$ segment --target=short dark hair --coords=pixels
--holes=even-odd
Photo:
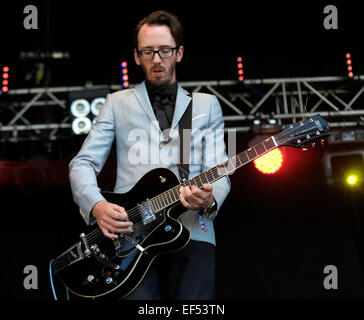
[[[164,11],[155,11],[148,15],[138,22],[134,30],[133,41],[134,47],[138,49],[138,35],[141,28],[144,24],[151,25],[165,25],[169,27],[172,35],[176,43],[176,47],[182,45],[183,31],[183,27],[178,17],[170,12]]]

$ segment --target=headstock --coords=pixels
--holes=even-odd
[[[323,138],[329,135],[328,130],[329,130],[327,121],[317,114],[300,122],[289,125],[286,126],[284,130],[280,133],[274,136],[278,146],[290,146],[298,148],[306,144]]]

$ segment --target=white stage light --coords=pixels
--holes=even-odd
[[[73,101],[71,105],[71,112],[73,116],[78,117],[85,117],[90,111],[90,105],[88,101],[84,99],[78,99],[74,101]]]
[[[91,121],[89,118],[85,117],[77,117],[79,118],[75,118],[72,123],[72,129],[74,133],[78,135],[81,134],[86,134],[90,131],[91,127]]]
[[[91,111],[94,116],[98,116],[99,112],[101,108],[104,104],[106,100],[106,99],[101,97],[99,98],[95,98],[91,103]]]

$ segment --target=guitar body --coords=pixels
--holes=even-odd
[[[154,259],[160,254],[181,249],[189,242],[190,233],[177,219],[186,209],[178,203],[158,212],[153,212],[152,216],[148,216],[149,212],[135,210],[145,199],[149,199],[181,183],[173,172],[164,168],[152,170],[142,177],[130,191],[124,194],[108,192],[102,193],[106,200],[124,207],[128,213],[128,216],[136,219],[138,215],[142,215],[144,219],[134,223],[132,232],[128,234],[126,239],[122,234],[117,240],[112,240],[104,236],[96,224],[87,236],[83,236],[81,240],[57,258],[54,263],[54,273],[71,292],[81,297],[95,299],[106,297],[123,298],[132,291],[140,283]]]

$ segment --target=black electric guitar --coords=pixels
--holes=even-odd
[[[317,114],[313,117],[287,126],[284,131],[271,137],[240,153],[224,162],[185,182],[181,183],[173,172],[165,168],[155,169],[145,174],[130,191],[124,194],[120,194],[109,192],[102,193],[106,200],[124,207],[133,226],[133,232],[126,234],[120,234],[116,240],[112,240],[104,236],[96,224],[92,227],[90,232],[86,234],[82,233],[78,242],[54,260],[53,265],[53,272],[72,293],[81,297],[95,299],[108,297],[121,298],[125,296],[135,289],[141,281],[154,259],[160,254],[181,249],[189,242],[190,236],[189,232],[178,220],[179,216],[186,210],[180,203],[178,190],[181,185],[196,185],[200,187],[205,183],[212,183],[231,173],[262,155],[280,146],[291,146],[299,148],[305,144],[322,138],[328,135],[328,123]]]

